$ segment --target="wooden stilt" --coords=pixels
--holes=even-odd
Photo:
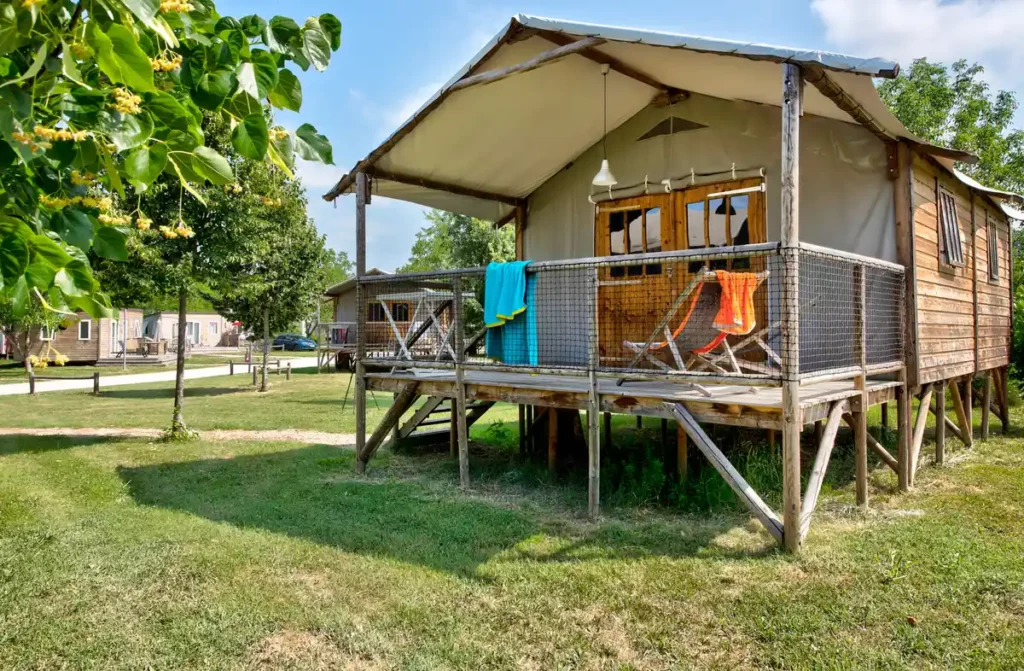
[[[981,440],[988,440],[989,434],[991,394],[992,382],[992,375],[991,371],[985,371],[983,378],[982,401],[981,432]]]
[[[366,207],[369,193],[367,175],[363,172],[357,172],[356,177],[356,306],[355,393],[354,405],[355,419],[355,449],[357,455],[364,454],[366,443],[366,384],[364,360],[366,355],[366,335],[365,331],[366,313],[366,293],[360,279],[366,272]],[[365,472],[366,460],[359,455],[356,464],[357,472]]]
[[[774,449],[777,443],[777,431],[774,429],[768,429],[768,445],[770,449]]]
[[[636,426],[637,430],[642,429],[643,425],[642,421],[643,419],[641,415],[637,415],[636,418]]]
[[[750,486],[703,430],[685,407],[681,404],[667,404],[679,424],[722,477],[758,518],[769,532],[779,541],[784,541],[783,524],[776,515]],[[799,534],[799,524],[795,533]]]
[[[858,410],[852,411],[855,448],[856,482],[856,500],[858,505],[864,507],[868,506],[868,479],[869,473],[868,469],[867,454],[868,449],[867,410],[865,402],[866,396],[863,392],[865,388],[865,376],[858,376],[855,380],[855,388],[862,391],[862,400]]]
[[[822,437],[824,434],[824,420],[819,420],[814,423],[814,432],[815,442],[820,444]]]
[[[606,411],[603,415],[604,437],[603,439],[606,446],[611,445],[612,425],[612,414]]]
[[[597,420],[600,409],[600,402],[596,372],[592,367],[590,374],[590,383],[588,413],[590,418],[588,430],[589,434],[588,449],[588,513],[591,518],[597,518],[600,513],[600,431]]]
[[[913,433],[913,437],[911,446],[910,467],[910,485],[913,486],[916,478],[924,432],[926,426],[933,390],[933,384],[926,384],[922,390],[921,397]]]
[[[898,467],[897,471],[898,479],[898,486],[901,491],[909,491],[910,485],[909,469],[910,453],[910,436],[909,423],[910,405],[909,400],[910,394],[906,384],[906,371],[902,370],[900,376],[901,385],[896,389],[897,405]]]
[[[373,455],[383,441],[385,437],[400,420],[403,413],[410,408],[417,398],[418,382],[413,382],[408,384],[398,393],[394,402],[388,410],[378,426],[364,444],[362,452],[358,453],[358,461],[365,465]]]
[[[967,447],[972,447],[973,443],[973,435],[972,426],[968,419],[960,392],[960,386],[957,380],[952,380],[949,386],[950,394],[961,432],[961,439]]]
[[[881,403],[881,425],[887,430],[889,426],[889,402]]]
[[[458,454],[458,425],[457,404],[455,399],[450,400],[450,411],[449,452],[452,459],[456,458]]]
[[[458,443],[460,485],[464,490],[470,486],[468,440],[468,433],[465,383],[462,363],[465,356],[463,326],[461,277],[457,275],[452,280],[453,304],[453,319],[451,328],[454,329],[456,360],[455,374],[456,386],[457,437]]]
[[[661,420],[661,440],[663,448],[667,451],[668,441],[668,423],[667,419],[663,418]]]
[[[524,404],[518,404],[518,429],[519,447],[520,457],[525,456],[526,450],[526,412]]]
[[[688,453],[689,439],[682,427],[677,425],[676,462],[676,469],[679,482],[684,482],[688,474]]]
[[[866,438],[867,446],[890,468],[898,474],[899,470],[898,460],[892,456],[886,448],[882,445],[868,432],[866,432]],[[843,419],[851,429],[855,429],[855,421],[853,415],[849,413],[843,413]]]
[[[555,474],[557,467],[558,435],[559,431],[559,410],[552,408],[547,411],[548,419],[547,461],[549,473]]]
[[[842,414],[842,403],[834,402],[830,409],[827,422],[822,428],[821,436],[818,441],[818,450],[808,478],[806,493],[802,504],[800,536],[806,536],[816,504],[824,479],[839,427]]]
[[[967,418],[973,435],[973,374],[963,377],[963,391],[962,396],[965,412]]]
[[[946,383],[944,380],[936,383],[935,388],[935,397],[934,413],[936,418],[935,433],[936,440],[935,457],[935,464],[939,466],[944,465],[945,446],[946,424],[945,406],[946,402]]]
[[[999,404],[1001,412],[1000,416],[1002,424],[1003,434],[1008,433],[1010,428],[1009,409],[1008,369],[1008,367],[1002,367],[996,371],[1000,381],[999,387],[1001,392],[1001,399]]]

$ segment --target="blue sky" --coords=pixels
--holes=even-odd
[[[287,3],[258,0],[220,0],[217,4],[221,14],[239,16],[255,12],[267,18],[282,13],[301,23],[308,16],[332,11],[343,23],[342,45],[325,73],[300,73],[304,97],[301,115],[280,114],[277,121],[292,128],[306,120],[331,139],[336,166],[302,165],[299,171],[309,195],[310,213],[331,247],[348,251],[354,260],[354,200],[350,197],[338,199],[336,208],[319,197],[346,171],[384,139],[501,28],[513,14],[520,13],[843,52],[863,56],[886,56],[908,65],[912,57],[925,56],[946,62],[961,56],[986,65],[992,85],[1020,91],[1024,83],[1024,59],[1016,45],[1024,31],[1024,2],[1017,0],[722,0],[713,3],[648,0],[640,3],[617,0],[493,2],[489,0],[377,1],[364,3],[311,0]],[[406,261],[416,232],[423,225],[423,209],[417,206],[379,198],[368,208],[367,265],[392,270]]]

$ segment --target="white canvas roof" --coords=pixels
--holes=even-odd
[[[831,53],[517,15],[483,49],[383,143],[362,160],[323,198],[330,200],[352,191],[356,171],[372,172],[374,194],[495,221],[504,219],[538,187],[604,137],[601,62],[609,63],[607,122],[609,132],[652,103],[656,96],[680,91],[781,107],[782,63],[795,63],[827,75],[844,99],[844,110],[814,86],[806,85],[803,112],[852,123],[873,121],[876,135],[906,139],[949,159],[973,160],[969,154],[932,147],[909,132],[882,102],[871,78],[897,76],[899,64],[882,58],[859,58]],[[592,45],[528,70],[489,83],[461,88],[460,80],[508,68],[589,38]]]

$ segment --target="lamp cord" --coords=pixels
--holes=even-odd
[[[607,161],[607,75],[607,71],[602,72],[603,82],[603,135],[602,139],[603,153],[603,159]]]

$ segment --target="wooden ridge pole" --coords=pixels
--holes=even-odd
[[[541,67],[545,65],[603,44],[605,40],[594,37],[588,37],[542,53],[529,60],[502,69],[488,71],[466,77],[456,82],[449,87],[448,92],[450,93],[474,86],[490,84],[520,73],[528,72]]]
[[[799,128],[802,111],[803,77],[799,66],[786,62],[783,66],[781,176],[781,203],[782,317],[781,323],[782,389],[783,505],[783,545],[788,552],[798,552],[801,542],[801,487],[800,442],[802,419],[799,404],[799,240]]]
[[[365,171],[356,174],[356,323],[355,382],[355,413],[356,453],[359,457],[356,463],[357,472],[365,472],[366,462],[361,456],[365,453],[366,437],[366,380],[365,376],[366,336],[365,330],[366,320],[366,290],[361,281],[366,272],[366,208],[368,192],[368,181]]]

